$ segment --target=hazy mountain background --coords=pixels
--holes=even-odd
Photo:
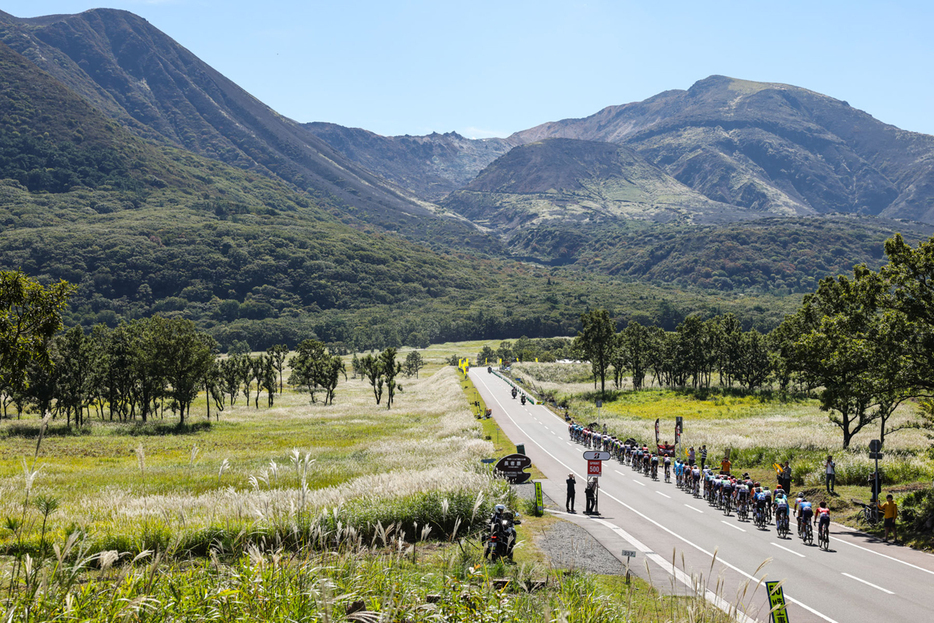
[[[47,279],[66,278],[81,285],[67,320],[87,325],[157,313],[192,317],[225,344],[244,338],[254,347],[311,336],[360,347],[479,337],[545,336],[575,332],[578,314],[588,307],[610,306],[623,322],[632,317],[672,328],[685,314],[736,311],[748,324],[768,328],[823,276],[849,271],[854,263],[881,264],[883,241],[897,230],[916,241],[934,231],[934,138],[889,126],[839,100],[791,86],[711,76],[685,91],[667,91],[642,102],[608,107],[591,116],[544,124],[500,139],[473,140],[454,133],[393,137],[322,122],[300,123],[281,116],[225,78],[145,20],[127,12],[101,9],[76,15],[21,19],[0,12],[0,265]]]

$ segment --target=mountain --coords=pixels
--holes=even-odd
[[[737,210],[732,206],[715,202],[692,190],[626,147],[609,143],[566,139],[549,139],[516,147],[487,167],[463,189],[455,191],[442,201],[443,206],[507,238],[519,229],[555,222],[580,223],[619,220],[642,220],[660,222],[727,220]]]
[[[315,122],[304,124],[305,128],[326,142],[346,157],[425,200],[435,202],[468,183],[493,160],[509,151],[514,145],[503,139],[468,139],[454,132],[442,134],[434,133],[424,136],[407,136],[385,137],[365,130],[328,123]]]
[[[171,145],[248,170],[275,176],[326,201],[331,201],[356,219],[416,238],[431,230],[438,239],[448,238],[462,244],[476,239],[488,244],[471,225],[458,218],[439,218],[430,204],[419,200],[348,159],[299,124],[274,112],[140,17],[124,11],[97,9],[78,14],[22,19],[0,12],[0,39],[104,113],[139,136]]]
[[[713,200],[760,213],[794,215],[849,213],[908,219],[934,223],[934,137],[905,131],[881,122],[839,100],[791,85],[743,81],[714,75],[698,82],[686,91],[668,91],[642,102],[606,108],[590,117],[548,123],[515,134],[508,139],[519,144],[550,138],[565,138],[609,142],[627,146],[686,185]]]

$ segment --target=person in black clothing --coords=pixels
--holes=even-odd
[[[706,444],[703,444],[700,451],[700,468],[703,473],[707,458],[707,451]]]
[[[566,481],[567,487],[567,491],[566,508],[567,512],[574,513],[575,489],[576,481],[573,473],[570,473]]]
[[[596,508],[596,493],[597,483],[596,478],[589,478],[585,488],[586,502],[586,507],[585,514],[595,514]]]

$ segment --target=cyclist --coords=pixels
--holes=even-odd
[[[801,503],[797,506],[797,510],[799,529],[799,533],[803,538],[804,526],[811,523],[813,515],[813,508],[811,502],[806,499],[802,499]]]
[[[657,480],[658,474],[659,461],[659,457],[657,453],[652,455],[651,462],[651,475],[653,479]]]
[[[671,457],[666,453],[664,457],[664,474],[665,482],[670,482],[671,476]]]
[[[777,529],[784,522],[788,522],[788,501],[783,492],[780,485],[776,489],[774,500],[776,524]]]
[[[816,516],[818,523],[818,535],[825,534],[829,539],[830,511],[825,501],[820,501]]]
[[[699,484],[701,476],[700,468],[695,465],[691,467],[691,475],[693,486],[693,491],[696,496],[699,489]]]
[[[765,502],[766,522],[771,522],[772,518],[772,509],[773,493],[769,489],[767,484],[760,485],[764,494],[765,492]],[[760,483],[756,483],[757,485]]]
[[[749,488],[747,484],[744,480],[738,480],[735,488],[736,494],[736,503],[737,513],[744,515],[748,510],[747,504],[749,495]]]
[[[755,511],[757,518],[757,524],[762,526],[765,522],[765,517],[767,501],[767,496],[759,484],[760,483],[754,483],[755,499],[755,505],[756,503]]]

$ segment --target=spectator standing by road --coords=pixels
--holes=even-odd
[[[695,450],[693,446],[690,446],[688,454],[688,462],[691,467],[695,464],[696,457]]]
[[[567,487],[566,510],[571,513],[574,513],[574,506],[576,490],[575,491],[576,482],[574,474],[570,473],[566,481]]]
[[[791,484],[792,474],[789,461],[785,461],[781,473],[780,484],[782,484],[783,490],[787,493],[785,494],[790,494],[791,488]]]
[[[898,544],[896,525],[896,520],[898,513],[897,507],[892,494],[886,495],[886,503],[877,505],[883,512],[885,535],[884,539],[887,543],[890,531],[893,536],[893,543]]]
[[[703,444],[700,451],[700,468],[702,472],[704,469],[707,458],[707,451],[706,444]]]
[[[829,454],[825,463],[826,483],[827,492],[833,494],[835,487],[835,463]]]
[[[586,509],[585,514],[595,514],[596,504],[596,495],[598,486],[596,477],[589,478],[585,489],[586,501]]]

